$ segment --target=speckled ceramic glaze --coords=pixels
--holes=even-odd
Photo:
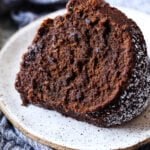
[[[30,45],[32,40],[35,35],[38,28],[43,19],[42,19],[35,22],[21,30],[13,36],[2,50],[0,57],[0,107],[1,109],[13,124],[29,137],[42,143],[58,149],[63,149],[68,148],[72,149],[95,150],[123,149],[132,149],[131,147],[139,145],[144,142],[150,142],[150,105],[147,109],[142,115],[132,121],[120,126],[113,128],[99,128],[92,125],[69,118],[67,118],[56,112],[40,108],[33,106],[25,107],[21,105],[22,102],[19,95],[15,89],[14,85],[16,74],[19,70],[19,66],[21,59],[22,55],[26,50],[28,45]],[[148,48],[150,50],[150,16],[141,13],[136,11],[121,8],[128,16],[134,19],[141,28],[145,36]],[[62,10],[55,13],[48,15],[52,18],[58,15],[62,15],[66,11]],[[148,52],[150,56],[150,51]]]

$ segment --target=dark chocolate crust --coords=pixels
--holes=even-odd
[[[142,33],[136,24],[131,20],[126,17],[123,13],[116,9],[109,6],[108,4],[101,0],[72,0],[67,4],[68,12],[65,16],[59,16],[53,20],[49,19],[45,20],[41,26],[34,40],[27,53],[23,56],[23,60],[20,71],[17,76],[15,85],[20,94],[25,105],[32,104],[57,111],[67,116],[76,118],[78,120],[85,121],[100,126],[106,126],[106,127],[123,123],[132,119],[141,113],[146,107],[148,103],[148,97],[150,93],[150,82],[148,79],[149,72],[148,67],[149,63],[146,50],[146,45]]]

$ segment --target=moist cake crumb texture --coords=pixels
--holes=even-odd
[[[48,19],[44,21],[38,31],[36,36],[28,50],[23,57],[20,70],[17,76],[15,86],[21,96],[24,105],[32,104],[49,109],[57,111],[67,116],[68,116],[100,126],[104,126],[106,127],[120,124],[130,120],[142,113],[148,104],[148,99],[150,92],[149,68],[148,70],[149,61],[146,50],[146,45],[142,33],[136,23],[130,19],[129,19],[120,11],[101,0],[70,0],[67,6],[68,12],[63,16],[59,16],[54,19]]]

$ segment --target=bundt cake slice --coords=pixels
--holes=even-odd
[[[147,78],[149,73],[148,70],[148,60],[144,38],[138,26],[132,20],[127,18],[124,14],[115,8],[108,6],[110,5],[102,0],[70,0],[67,6],[68,12],[63,16],[57,16],[54,20],[50,19],[45,20],[39,29],[37,34],[33,42],[24,55],[20,70],[17,76],[15,86],[21,96],[24,105],[32,104],[43,107],[48,109],[55,110],[65,115],[100,126],[110,126],[120,124],[130,120],[140,114],[146,107],[148,103],[148,97],[150,93],[150,84]]]

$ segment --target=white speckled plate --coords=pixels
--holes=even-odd
[[[25,107],[21,105],[21,100],[17,92],[14,87],[14,85],[16,74],[19,70],[19,66],[21,59],[22,54],[26,51],[27,47],[31,43],[36,32],[40,24],[43,19],[42,19],[35,22],[24,28],[15,34],[8,42],[2,50],[0,54],[0,108],[14,125],[19,129],[25,134],[31,138],[49,146],[59,149],[72,149],[95,150],[124,149],[131,149],[135,146],[139,145],[146,142],[150,142],[150,107],[139,117],[132,121],[122,126],[114,128],[99,128],[92,125],[69,118],[67,118],[58,113],[54,111],[47,110],[33,106]],[[127,9],[121,8],[127,15],[135,20],[141,28],[145,36],[147,43],[149,51],[150,49],[150,16],[136,11]],[[64,10],[48,15],[48,17],[53,17],[64,14]]]

